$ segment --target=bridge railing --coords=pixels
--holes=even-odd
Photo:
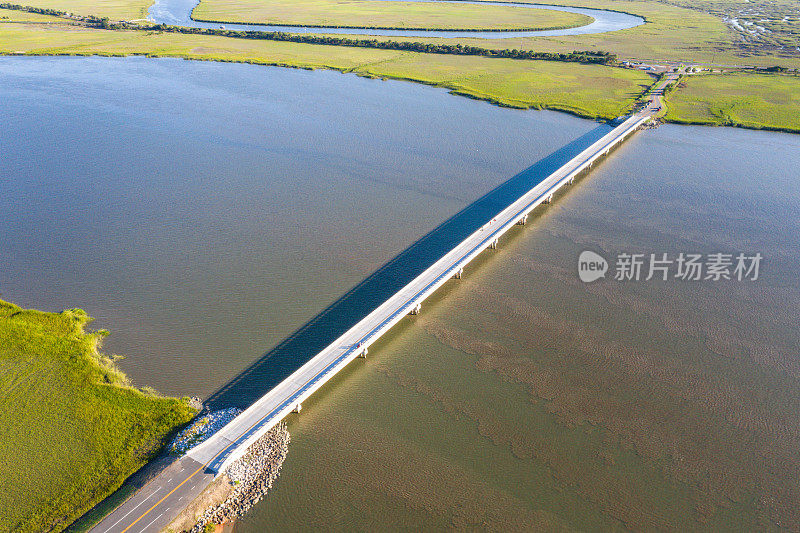
[[[588,147],[499,213],[494,218],[455,247],[394,295],[388,299],[318,354],[237,417],[245,420],[249,417],[257,418],[255,422],[239,435],[226,435],[230,423],[215,435],[189,453],[202,462],[208,462],[208,467],[218,473],[244,454],[248,447],[281,420],[404,317],[483,251],[488,248],[520,220],[597,160],[602,157],[650,118],[650,115],[634,115],[625,119],[613,130]],[[275,390],[293,381],[297,384],[295,390],[274,408],[261,417],[261,412]],[[324,358],[334,355],[337,351],[341,351],[333,360],[307,380],[301,378]],[[384,315],[383,319],[364,334],[352,339],[355,331]],[[419,288],[421,281],[435,274],[434,278]],[[221,444],[224,449],[214,453]]]

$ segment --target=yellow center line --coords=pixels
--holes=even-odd
[[[121,532],[123,533],[127,532],[131,528],[140,520],[172,494],[177,490],[185,483],[201,470],[207,466],[203,465],[194,472],[167,494],[160,500],[150,508],[147,510],[132,523]]]
[[[126,533],[131,528],[140,520],[177,490],[185,483],[201,470],[205,468],[215,460],[220,455],[233,446],[237,442],[235,441],[216,454],[206,463],[200,467],[160,500],[136,519],[136,520],[123,530],[121,533]],[[249,427],[243,434],[248,432],[271,414],[269,413],[258,420]]]

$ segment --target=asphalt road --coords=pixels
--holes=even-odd
[[[95,532],[114,532],[129,531],[133,533],[158,531],[166,527],[186,505],[195,499],[213,480],[215,476],[213,472],[207,470],[205,466],[190,457],[185,456],[168,467],[91,530]]]

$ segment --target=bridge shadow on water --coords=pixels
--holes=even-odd
[[[610,126],[603,124],[564,146],[508,180],[463,209],[412,245],[349,291],[251,365],[207,399],[206,406],[212,410],[235,406],[242,408],[248,407],[373,310],[502,210],[584,149],[611,130]]]

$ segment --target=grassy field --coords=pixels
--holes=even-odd
[[[637,97],[653,82],[653,78],[640,72],[602,66],[541,61],[525,61],[444,55],[427,58],[423,69],[415,55],[407,54],[386,62],[357,67],[355,72],[372,76],[413,80],[448,88],[457,93],[513,107],[558,109],[587,117],[613,118],[619,116],[631,107]]]
[[[721,17],[695,9],[655,1],[617,0],[552,0],[552,4],[609,9],[639,15],[647,21],[645,25],[615,32],[585,35],[549,37],[500,38],[491,40],[479,39],[457,39],[462,43],[477,46],[565,52],[573,50],[606,50],[626,58],[667,59],[682,61],[733,62],[741,60],[736,54],[745,52],[736,43],[737,37],[733,29],[725,24]],[[232,21],[256,21],[275,20],[286,15],[280,8],[286,0],[203,0],[193,14],[201,19]],[[339,24],[353,24],[353,20],[363,20],[351,2],[338,3],[331,0],[314,0],[313,17],[302,17],[306,22],[335,21]],[[476,20],[495,20],[483,12],[491,6],[474,6]],[[437,42],[437,38],[427,38],[427,42]],[[387,4],[387,2],[365,2],[371,4]],[[686,0],[696,4],[703,3],[696,0]],[[304,0],[298,5],[305,6],[308,0]],[[532,0],[521,0],[530,3],[536,3]],[[299,4],[292,3],[290,9]],[[800,64],[800,53],[797,58]]]
[[[587,16],[559,11],[498,6],[463,5],[431,2],[390,2],[383,0],[202,0],[191,15],[198,20],[225,22],[243,22],[292,25],[339,27],[458,29],[541,29],[573,27],[588,24],[593,20]]]
[[[65,21],[61,18],[18,10],[0,9],[0,23],[17,22],[27,22],[62,23]]]
[[[153,4],[153,0],[14,0],[12,3],[28,6],[58,10],[83,16],[94,15],[108,18],[112,20],[133,20],[146,18],[148,8]]]
[[[741,40],[740,35],[724,22],[722,18],[699,10],[652,1],[606,0],[547,0],[552,4],[566,5],[623,11],[643,17],[647,23],[630,29],[604,33],[567,36],[484,39],[457,39],[464,44],[494,48],[511,48],[542,51],[563,52],[574,50],[602,50],[611,52],[623,59],[635,59],[735,65],[800,67],[800,53],[793,46],[778,50],[771,48],[760,50]],[[438,42],[433,38],[415,38],[410,40],[429,42]],[[699,0],[691,0],[696,4],[701,4]]]
[[[103,55],[145,54],[154,56],[241,62],[307,68],[329,68],[368,76],[409,80],[448,88],[457,92],[508,106],[559,109],[587,117],[614,118],[632,105],[636,97],[652,83],[652,78],[645,73],[606,66],[556,62],[501,59],[471,56],[456,56],[258,40],[234,39],[216,36],[188,35],[155,32],[111,31],[53,25],[37,25],[32,32],[29,24],[0,23],[0,53]]]
[[[490,48],[511,48],[552,52],[569,52],[573,50],[602,50],[611,52],[623,59],[638,59],[749,66],[780,66],[800,69],[800,53],[793,38],[800,33],[800,15],[786,7],[790,0],[634,0],[548,0],[553,4],[588,7],[628,12],[643,17],[648,23],[631,29],[607,33],[571,36],[482,39],[449,39],[445,41]],[[390,18],[372,19],[371,24],[363,24],[371,16],[360,7],[375,4],[382,10],[394,8],[381,1],[345,2],[341,0],[303,0],[289,5],[282,0],[204,0],[196,11],[197,16],[212,18],[255,20],[245,7],[282,17],[286,21],[339,25],[372,25],[379,19],[381,25],[397,26],[398,22]],[[90,3],[86,0],[26,0],[25,4],[67,10],[82,14],[90,13],[123,19],[140,18],[146,10],[147,0],[100,0]],[[458,9],[465,15],[461,22],[491,20],[491,25],[496,24],[490,6],[424,6],[413,4],[400,10],[412,18],[404,20],[404,24],[413,23],[415,17],[427,9],[443,10]],[[772,33],[754,36],[726,24],[722,16],[736,15],[750,23],[766,24]],[[411,40],[435,43],[442,42],[439,38],[407,38]],[[791,40],[795,46],[786,45]],[[536,0],[521,0],[532,3]]]
[[[725,23],[722,16],[725,12],[738,13],[738,7],[752,4],[731,0],[551,0],[553,4],[616,10],[639,15],[647,21],[645,25],[615,32],[572,36],[481,39],[450,39],[446,41],[481,47],[561,52],[576,50],[606,50],[626,59],[666,60],[693,63],[710,63],[734,65],[800,67],[800,52],[793,46],[776,47],[767,37],[758,37],[764,43],[756,46],[753,38],[744,38],[744,33]],[[291,3],[285,0],[203,0],[193,14],[198,18],[227,21],[268,21],[276,23],[342,26],[471,27],[501,28],[522,22],[521,26],[574,25],[575,21],[565,23],[561,17],[568,14],[545,11],[516,9],[508,7],[407,3],[361,0],[301,0]],[[57,8],[82,14],[95,14],[117,19],[134,19],[143,17],[149,2],[140,0],[101,0],[91,3],[86,0],[25,0],[26,5]],[[769,25],[795,31],[800,23],[800,15],[783,20],[784,10],[773,7]],[[440,38],[413,38],[409,41],[442,42]],[[769,0],[783,5],[787,0]],[[768,0],[752,0],[760,5]]]
[[[96,350],[103,332],[87,333],[83,329],[90,319],[82,310],[70,310],[55,314],[23,309],[0,300],[0,401],[3,405],[0,417],[0,531],[35,531],[60,530],[118,487],[124,479],[144,464],[161,446],[164,438],[176,427],[186,423],[194,414],[185,401],[142,392],[129,386],[110,360]]]
[[[601,49],[613,52],[621,57],[661,59],[673,59],[681,61],[706,60],[716,60],[715,52],[732,46],[731,32],[721,19],[712,15],[693,10],[668,5],[656,2],[613,0],[566,2],[555,0],[556,3],[566,3],[626,12],[641,16],[646,20],[646,24],[620,31],[598,34],[551,38],[545,38],[550,42],[587,49]],[[537,46],[543,39],[530,39],[525,46]]]
[[[692,76],[684,78],[678,88],[668,96],[666,120],[675,122],[776,129],[800,132],[800,77],[793,75],[746,73],[732,73],[723,75],[712,75]]]

